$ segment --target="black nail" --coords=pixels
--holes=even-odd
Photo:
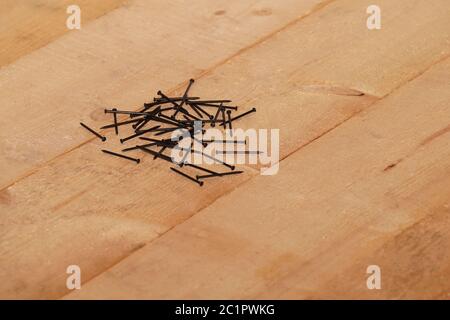
[[[203,140],[203,142],[210,143],[225,143],[242,144],[246,144],[246,140]]]
[[[123,143],[125,143],[124,142],[139,136],[148,132],[154,131],[155,130],[159,128],[161,126],[157,125],[159,126],[152,127],[152,128],[141,131],[138,132],[128,137],[120,139],[120,142]]]
[[[103,129],[112,128],[116,126],[120,126],[124,125],[141,121],[143,119],[131,119],[133,120],[129,120],[121,122],[117,122],[117,124],[114,124],[106,125],[100,128],[101,129]]]
[[[125,114],[129,114],[127,115],[133,114],[140,115],[144,115],[148,114],[144,112],[130,111],[121,110],[113,109],[105,109],[104,112],[108,114],[108,113]]]
[[[195,108],[196,108],[200,111],[210,119],[213,119],[213,116],[205,111],[204,109],[194,103],[190,103],[189,105],[191,105],[191,104],[195,106]]]
[[[223,103],[221,103],[219,108],[218,108],[216,113],[211,123],[211,126],[214,127],[215,127],[215,123],[217,120],[219,114],[221,110],[221,108],[223,105]]]
[[[82,126],[89,131],[95,135],[103,141],[106,141],[106,137],[103,136],[98,133],[81,122],[80,123],[81,127]]]
[[[238,119],[253,112],[256,112],[256,110],[257,109],[253,108],[252,109],[237,116],[231,119],[231,121],[237,120]],[[225,127],[225,123],[221,123],[224,125]],[[227,120],[226,122],[228,122]]]
[[[156,155],[158,158],[162,159],[171,163],[175,163],[172,160],[172,158],[168,156],[162,154],[158,154],[158,153],[152,150],[148,149],[145,147],[140,147],[139,145],[139,149],[143,150],[143,151],[148,153],[154,156]]]
[[[117,117],[117,113],[114,113],[113,116],[114,122],[114,126],[116,135],[118,135],[119,131],[118,133]],[[111,109],[114,111],[117,111],[117,109],[115,108]]]
[[[225,119],[226,121],[225,116],[225,110],[222,106],[220,109],[221,109],[222,118],[223,122],[222,125],[223,123],[223,127],[224,131],[226,128],[226,126]]]
[[[196,179],[180,171],[175,168],[171,167],[170,169],[181,175],[198,184],[201,186],[203,185],[203,181],[199,181]]]
[[[134,124],[132,126],[133,129],[136,129],[136,127],[143,123],[146,119],[146,117],[144,117],[140,119]]]
[[[191,150],[191,152],[199,154],[201,154],[206,157],[223,165],[233,170],[235,169],[235,166],[228,164],[220,160],[202,152],[197,150]],[[180,148],[180,150],[186,150],[188,149]]]
[[[155,155],[153,159],[154,160],[158,157],[163,154],[163,153],[167,147],[168,146],[163,146],[158,153],[158,155]]]
[[[160,116],[156,116],[152,117],[153,120],[159,122],[172,125],[178,126],[179,124],[179,123],[174,121],[174,120],[169,117],[166,116],[162,114],[158,115]]]
[[[194,121],[203,121],[203,119],[201,119],[187,112],[182,112],[184,113],[183,116],[184,116],[186,120],[191,121],[192,121],[193,118]],[[184,107],[183,109],[185,110]],[[189,119],[190,117],[191,119]]]
[[[123,149],[122,148],[122,152],[125,152],[133,150],[140,149],[142,147],[148,147],[156,145],[156,143],[151,143],[147,144],[141,145],[136,145],[136,146]]]
[[[106,150],[102,150],[102,152],[112,155],[116,156],[133,161],[134,161],[139,164],[140,163],[140,159],[134,158],[117,153],[110,151]]]
[[[215,150],[216,154],[220,153],[223,154],[259,154],[264,153],[261,151],[255,151],[241,150],[243,151],[237,150]]]
[[[134,128],[136,132],[139,131],[140,131],[140,129],[144,127],[151,119],[148,116],[146,119],[134,127]]]
[[[243,173],[243,171],[233,171],[231,172],[221,173],[217,173],[209,175],[196,175],[196,178],[200,180],[201,179],[209,178],[214,177],[220,177],[226,175],[230,175]]]
[[[199,111],[195,106],[195,105],[192,104],[188,104],[195,113],[201,118],[203,118],[202,112],[201,114]]]
[[[180,105],[173,100],[167,96],[161,91],[160,90],[156,93],[165,99],[169,102],[173,104],[174,107],[178,107]]]
[[[193,102],[196,102],[194,103],[201,104],[206,104],[223,103],[228,103],[233,101],[229,100],[197,100]],[[187,100],[191,100],[189,97]]]
[[[178,142],[176,141],[172,141],[169,139],[165,139],[161,140],[149,138],[144,137],[140,137],[140,139],[153,142],[154,145],[161,146],[168,148],[172,148],[176,146]]]
[[[197,101],[188,101],[185,103],[190,104],[196,104],[197,106],[210,107],[220,108],[220,105],[222,104],[223,108],[233,110],[237,111],[236,110],[239,108],[236,106],[232,106],[224,105],[221,102],[220,104],[204,103],[197,103]]]
[[[178,113],[186,101],[187,96],[190,89],[195,80],[190,78],[188,86],[186,89],[184,95],[183,93],[183,98],[180,103],[172,117],[175,118]]]
[[[231,111],[229,110],[227,110],[228,123],[229,123],[230,136],[232,136],[232,126],[231,115]]]
[[[114,111],[114,110],[105,109],[105,113],[109,113],[124,114],[130,115],[131,117],[142,116],[151,116],[159,112],[160,111],[160,107],[159,107],[154,110],[150,112],[142,112],[130,111],[118,110]]]
[[[213,171],[196,165],[194,164],[188,163],[184,163],[184,165],[192,167],[208,173],[213,174],[220,174],[218,173]]]
[[[164,98],[153,98],[154,102],[165,103],[169,103],[170,101]],[[173,101],[179,101],[183,100],[183,97],[168,97]],[[200,97],[187,97],[186,100],[196,100],[200,99]]]
[[[175,131],[181,128],[178,127],[174,127],[176,128],[162,128],[154,131],[158,131],[157,132],[155,135],[155,136],[159,136],[170,132]]]

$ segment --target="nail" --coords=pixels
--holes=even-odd
[[[216,154],[220,153],[223,154],[260,154],[264,152],[260,151],[249,151],[231,150],[216,150]]]
[[[162,128],[155,131],[159,131],[155,134],[155,136],[159,136],[170,132],[175,131],[181,128],[177,127],[174,127],[176,128]]]
[[[121,138],[120,141],[121,143],[125,143],[124,142],[139,136],[148,132],[153,131],[159,128],[161,126],[157,125],[159,126],[152,127],[152,128],[141,131],[138,132],[130,136],[125,138]]]
[[[177,142],[176,141],[172,142],[171,141],[167,141],[167,139],[160,140],[148,138],[142,137],[140,139],[148,141],[152,141],[152,143],[153,145],[171,148],[174,148],[177,144]]]
[[[231,119],[231,121],[237,120],[238,119],[253,112],[256,112],[256,110],[257,109],[253,108],[252,109],[237,116]],[[221,124],[225,125],[224,123]]]
[[[130,115],[131,117],[142,116],[151,116],[155,114],[160,111],[160,107],[158,107],[158,108],[150,112],[146,112],[128,111],[118,110],[114,111],[114,110],[105,109],[105,113],[109,113],[124,114]]]
[[[180,171],[175,168],[171,167],[170,169],[185,177],[194,182],[200,185],[201,186],[203,185],[203,181],[199,181],[196,179]]]
[[[213,119],[213,116],[208,113],[202,108],[194,103],[192,103],[195,107],[196,108],[204,114],[210,119]],[[190,103],[189,105],[191,105]]]
[[[153,98],[154,102],[167,103],[171,102],[169,101],[164,98]],[[182,97],[168,97],[173,101],[180,101],[184,98]],[[186,100],[196,100],[200,99],[200,97],[186,97]]]
[[[231,111],[229,110],[227,110],[228,122],[229,124],[230,136],[232,136],[232,128],[231,115]]]
[[[171,163],[174,163],[171,158],[171,157],[161,154],[159,154],[156,152],[152,150],[148,149],[145,147],[138,147],[143,151],[153,155],[154,156],[156,155],[157,157],[167,161]]]
[[[201,121],[203,120],[199,118],[194,116],[187,112],[182,112],[184,113],[183,116],[184,116],[186,120],[191,121],[192,118],[193,119],[196,121]],[[189,116],[191,119],[188,118]]]
[[[185,103],[190,104],[194,104],[198,106],[211,107],[219,108],[220,106],[220,104],[204,103],[197,103],[197,101],[188,101]],[[226,109],[235,110],[235,112],[238,108],[237,106],[233,106],[221,105]]]
[[[184,163],[184,165],[192,167],[208,173],[213,174],[220,174],[218,173],[213,171],[196,165],[189,163]]]
[[[148,144],[140,145],[136,145],[136,146],[123,149],[122,148],[122,152],[125,152],[138,149],[141,147],[148,147],[156,145],[156,143],[150,143]]]
[[[136,123],[132,125],[133,130],[134,129],[142,123],[146,119],[145,116],[143,118],[139,119]]]
[[[118,135],[117,117],[117,115],[115,112],[113,115],[114,122],[114,126],[116,135]],[[112,109],[113,111],[117,111],[117,109],[115,108]]]
[[[117,122],[117,124],[114,124],[106,125],[100,128],[101,129],[113,128],[114,127],[117,125],[118,126],[120,126],[132,123],[141,121],[141,119],[131,119],[133,120],[129,120],[121,122]]]
[[[194,79],[190,79],[187,87],[184,94],[183,93],[183,98],[180,103],[175,112],[172,116],[174,119],[178,113],[179,112],[181,107],[183,106],[186,101],[187,96],[190,89],[195,80]]]
[[[196,150],[191,150],[191,152],[199,154],[201,154],[206,157],[219,163],[233,170],[235,169],[235,166],[231,165],[228,164],[218,159],[208,155],[209,154],[204,154],[203,152]],[[186,149],[180,148],[180,150],[188,150]]]
[[[156,116],[152,117],[153,120],[159,122],[163,123],[177,126],[180,123],[174,122],[174,120],[169,117],[166,116],[162,114],[158,115],[160,116]]]
[[[206,104],[223,103],[228,103],[233,101],[229,100],[197,100],[193,102],[196,102],[194,103],[201,104]],[[188,98],[187,100],[192,100]]]
[[[216,113],[211,123],[211,126],[214,127],[215,127],[215,122],[216,122],[220,111],[222,106],[223,106],[223,103],[220,103],[220,107],[218,108]]]
[[[98,133],[81,122],[80,123],[81,127],[82,126],[89,131],[95,135],[103,141],[106,141],[106,137],[103,136]]]
[[[128,114],[128,115],[132,114],[144,115],[148,114],[144,112],[130,111],[119,110],[111,109],[105,109],[104,111],[106,114],[111,113],[124,114]]]
[[[163,146],[158,153],[158,155],[155,155],[153,159],[154,160],[158,157],[163,154],[163,153],[167,147],[168,146]]]
[[[226,129],[226,125],[225,120],[226,122],[225,117],[225,108],[224,110],[223,106],[219,109],[221,109],[221,112],[223,121],[222,125],[223,123],[223,127],[224,131]]]
[[[140,129],[146,125],[151,119],[148,116],[145,120],[138,124],[135,124],[137,125],[132,127],[134,128],[136,132],[139,131],[140,131]]]
[[[120,154],[110,151],[106,150],[102,150],[102,152],[112,155],[116,156],[133,161],[134,161],[139,164],[140,163],[140,159],[130,157]]]
[[[203,142],[212,143],[225,143],[242,144],[246,144],[246,140],[203,140]]]
[[[196,177],[198,180],[208,178],[221,176],[228,175],[239,174],[244,172],[242,171],[234,171],[232,172],[220,173],[208,175],[196,175]]]
[[[179,106],[175,101],[168,97],[163,93],[161,93],[163,92],[159,90],[157,93],[157,94],[166,99],[166,100],[174,105],[174,107],[178,107]]]
[[[195,106],[195,105],[192,104],[188,104],[195,113],[201,118],[203,118],[202,112],[201,114],[199,111]]]

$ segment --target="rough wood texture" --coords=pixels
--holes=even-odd
[[[98,125],[110,118],[103,114],[104,107],[121,106],[125,108],[139,108],[142,103],[156,94],[159,89],[168,90],[182,84],[191,77],[198,77],[210,69],[274,33],[291,22],[299,19],[321,4],[320,0],[297,1],[291,0],[285,2],[272,11],[266,8],[271,1],[259,1],[251,6],[241,1],[196,1],[188,5],[180,0],[169,2],[165,0],[152,1],[137,0],[94,21],[78,32],[73,32],[7,67],[0,74],[0,85],[3,93],[0,97],[0,105],[7,106],[0,110],[1,141],[0,148],[0,170],[4,173],[0,178],[0,188],[10,185],[20,178],[34,173],[40,166],[86,142],[87,136],[80,134],[78,120],[90,121],[91,125]],[[26,113],[26,119],[16,121]],[[264,8],[267,14],[260,14]]]
[[[67,0],[30,0],[26,1],[6,0],[2,0],[0,4],[0,67],[13,62],[22,56],[32,52],[46,45],[60,36],[69,31],[66,26],[66,20],[68,16],[66,12],[68,6],[72,4],[78,5],[81,10],[81,28],[85,27],[89,22],[124,4],[126,0],[104,0],[100,1],[78,0],[76,2]]]
[[[384,291],[372,294],[379,297],[438,297],[449,291],[450,283],[446,278],[450,266],[448,225],[437,227],[442,222],[448,222],[450,181],[450,169],[448,144],[448,131],[450,90],[447,80],[450,75],[450,60],[448,59],[417,79],[313,143],[291,155],[281,163],[282,169],[278,175],[269,177],[257,176],[142,249],[89,283],[71,297],[142,298],[279,298],[338,297],[344,294],[349,297],[371,296],[364,279],[366,267],[371,264],[379,264],[386,274]],[[254,201],[248,201],[250,193]]]
[[[69,294],[67,298],[402,298],[448,298],[450,283],[446,276],[450,268],[449,243],[450,147],[449,143],[450,9],[446,0],[422,1],[378,1],[383,13],[383,29],[371,32],[365,27],[366,9],[371,1],[258,1],[251,4],[241,1],[196,1],[188,6],[182,1],[173,1],[169,12],[166,1],[137,0],[95,20],[79,32],[72,32],[0,70],[0,85],[2,89],[0,116],[0,167],[3,174],[0,178],[0,297],[59,298],[70,292],[65,288],[66,268],[70,263],[82,266],[83,289]],[[78,120],[88,117],[94,126],[107,121],[101,110],[106,106],[137,107],[159,88],[180,94],[180,85],[193,76],[198,79],[192,91],[206,97],[228,96],[244,108],[257,107],[257,113],[239,123],[242,127],[281,128],[280,171],[276,176],[259,176],[258,167],[246,167],[246,175],[212,183],[202,189],[169,173],[166,165],[146,159],[139,166],[102,155],[98,150],[102,144],[78,128]],[[375,292],[366,290],[366,266],[375,263],[382,267],[383,290]]]

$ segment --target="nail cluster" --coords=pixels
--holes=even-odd
[[[237,144],[246,144],[246,140],[206,140],[195,138],[199,131],[203,132],[208,126],[227,129],[231,132],[233,127],[233,122],[256,111],[255,108],[236,115],[231,114],[238,111],[238,106],[230,105],[231,100],[203,100],[199,97],[189,96],[189,92],[195,80],[191,79],[182,97],[169,97],[161,91],[157,92],[158,97],[154,98],[152,102],[144,103],[143,107],[137,111],[118,110],[117,108],[105,109],[105,113],[112,114],[113,123],[104,126],[99,129],[114,129],[115,134],[119,136],[121,129],[125,127],[131,127],[133,134],[120,138],[122,144],[139,140],[139,144],[122,149],[120,153],[102,149],[103,153],[140,163],[140,159],[123,154],[130,151],[141,151],[152,156],[154,160],[158,159],[168,162],[177,167],[169,167],[173,172],[202,186],[205,179],[209,179],[242,173],[243,171],[235,170],[235,166],[224,161],[192,148],[180,148],[179,143],[184,137],[180,136],[176,141],[163,136],[171,134],[175,131],[181,129],[190,133],[193,142],[201,143],[205,147],[211,143],[219,143],[223,145],[230,143]],[[227,171],[217,172],[192,163],[186,160],[176,162],[166,153],[175,148],[190,153],[198,153],[227,169]],[[103,141],[106,141],[106,137],[84,124],[80,122],[81,126]],[[183,167],[190,167],[200,174],[190,175],[182,171]],[[119,121],[119,116],[127,118]],[[248,154],[252,151],[242,151]],[[221,153],[228,153],[224,149]],[[197,127],[200,122],[201,128]]]

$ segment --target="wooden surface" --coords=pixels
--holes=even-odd
[[[107,1],[99,7],[81,2],[82,30],[65,31],[65,2],[30,1],[31,5],[19,6],[7,1],[0,15],[9,22],[0,28],[0,107],[0,298],[441,298],[450,298],[450,47],[450,7],[447,0],[378,0],[382,13],[382,30],[366,29],[367,8],[373,1],[360,0],[210,1],[129,1]],[[98,127],[108,121],[102,110],[113,105],[131,109],[152,98],[159,88],[178,95],[189,78],[197,79],[192,93],[207,97],[228,97],[244,108],[257,107],[257,113],[239,123],[242,127],[280,128],[280,171],[274,176],[259,176],[258,167],[245,167],[246,174],[210,183],[201,188],[168,172],[167,166],[146,156],[139,166],[100,154],[101,142],[78,127],[80,119]],[[82,269],[82,289],[72,292],[66,288],[66,268],[73,263]],[[382,290],[366,289],[366,267],[375,264],[382,269]],[[36,24],[43,32],[29,31]]]

